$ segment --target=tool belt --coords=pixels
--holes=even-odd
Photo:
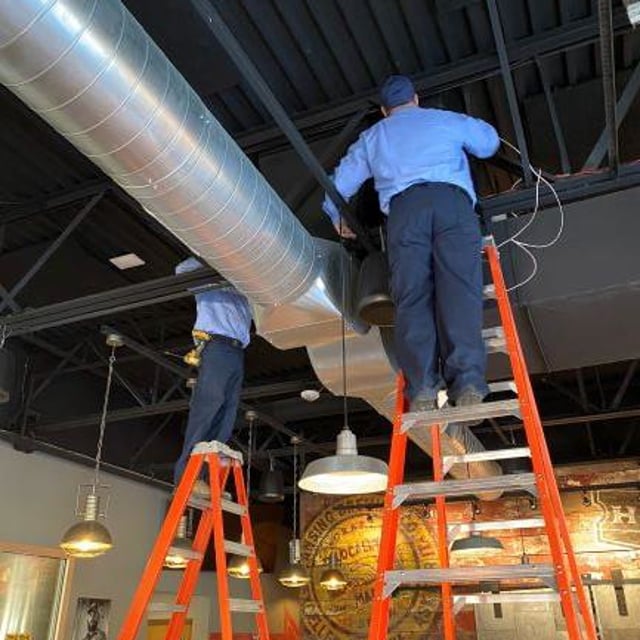
[[[182,358],[187,365],[195,367],[199,367],[201,362],[201,355],[208,342],[215,341],[223,342],[237,348],[242,348],[242,344],[239,340],[218,334],[211,334],[207,332],[195,329],[191,332],[195,347]]]

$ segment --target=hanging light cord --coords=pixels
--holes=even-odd
[[[250,418],[249,421],[248,449],[247,456],[247,464],[248,466],[247,471],[246,486],[247,502],[249,501],[251,481],[252,457],[253,448],[254,428],[254,418]]]
[[[293,539],[296,540],[297,538],[297,492],[298,470],[298,447],[297,442],[294,441],[293,446]]]
[[[99,475],[102,456],[103,445],[106,426],[106,420],[110,393],[114,369],[115,359],[116,361],[115,353],[116,345],[111,347],[111,353],[108,362],[108,372],[103,402],[99,431],[99,435],[95,463],[96,461],[94,481],[92,490],[94,494],[99,484]]]
[[[348,429],[348,422],[347,375],[346,352],[346,319],[347,279],[346,269],[342,269],[342,303],[341,326],[341,340],[342,362],[343,401],[343,409],[344,427]],[[340,218],[340,233],[341,243],[344,250],[344,239],[342,238],[343,222],[342,216]]]

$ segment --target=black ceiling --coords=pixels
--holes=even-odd
[[[506,139],[516,140],[485,0],[211,0],[304,136],[321,156],[349,122],[355,123],[349,136],[324,159],[327,169],[361,129],[377,119],[375,88],[389,72],[412,75],[424,103],[464,111],[491,121]],[[16,313],[169,276],[187,250],[113,185],[93,165],[7,91],[0,88],[0,285],[10,291],[94,194],[108,188],[98,203],[3,313]],[[500,0],[498,4],[531,163],[553,176],[567,169],[560,160],[564,149],[571,173],[578,173],[605,126],[597,0]],[[100,326],[106,322],[176,365],[188,345],[194,304],[185,296],[168,301],[52,326],[8,340],[28,359],[25,389],[43,390],[3,418],[5,430],[20,431],[67,449],[93,455],[96,431],[90,420],[66,429],[64,421],[97,413],[104,382],[106,349]],[[291,152],[287,141],[190,4],[184,0],[125,0],[128,7],[313,233],[328,236],[332,232],[318,209],[320,191]],[[639,454],[634,411],[640,404],[640,380],[635,380],[635,365],[624,362],[535,378],[535,386],[544,419],[569,418],[569,423],[547,428],[554,459],[565,461]],[[125,346],[119,354],[114,410],[137,410],[109,426],[105,455],[107,462],[164,479],[177,454],[189,395],[173,372]],[[290,432],[301,432],[316,443],[331,443],[341,425],[341,401],[325,392],[314,405],[299,399],[301,388],[318,386],[304,350],[278,351],[256,336],[248,352],[246,402],[257,406],[272,422],[260,421],[258,445],[286,456]],[[628,22],[622,2],[616,0],[613,13],[616,74],[619,95],[640,60],[640,37]],[[474,168],[480,192],[486,197],[512,188],[523,174],[517,156],[505,148],[495,162]],[[363,439],[373,438],[371,451],[385,457],[389,425],[362,402],[353,400],[351,423]],[[619,130],[621,163],[631,163],[639,156],[638,103],[633,102]],[[478,432],[488,446],[512,440],[512,432],[485,423]],[[132,251],[147,261],[142,267],[120,272],[108,259]],[[303,194],[286,167],[292,167],[308,186]],[[364,198],[359,213],[369,212],[371,199]],[[238,439],[247,442],[239,419]],[[158,410],[161,401],[175,404]],[[423,466],[415,455],[415,470]]]

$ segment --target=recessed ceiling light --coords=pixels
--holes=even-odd
[[[144,265],[146,262],[135,253],[127,253],[109,259],[110,262],[120,270],[125,270]]]

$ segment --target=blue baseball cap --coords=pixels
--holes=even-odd
[[[416,92],[412,82],[407,76],[401,75],[391,75],[385,80],[380,89],[380,101],[382,106],[388,109],[410,102],[413,98]]]

